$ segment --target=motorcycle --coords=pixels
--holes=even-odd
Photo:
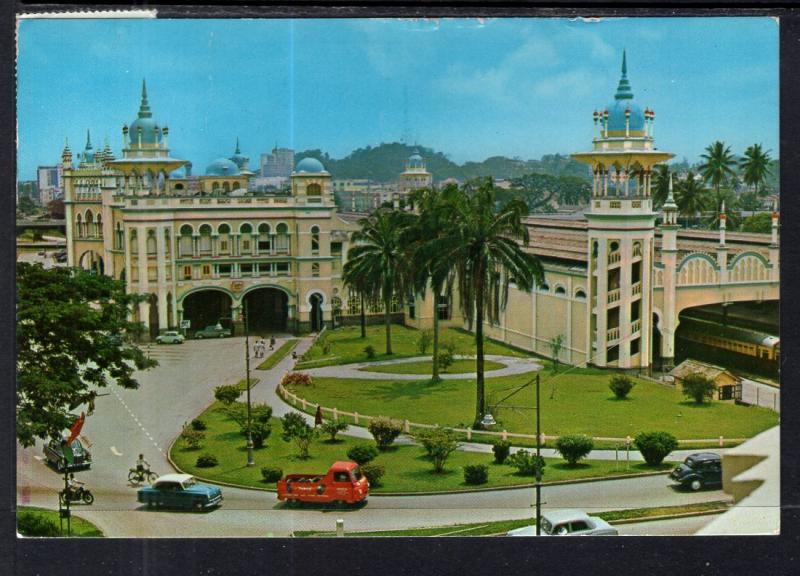
[[[86,504],[91,505],[94,501],[94,497],[90,491],[82,486],[78,487],[79,488],[65,489],[59,493],[60,503],[65,504],[69,502],[78,502],[82,501]]]
[[[128,479],[130,483],[137,484],[146,481],[151,484],[158,478],[157,474],[148,469],[138,470],[135,468],[130,468],[129,471]]]

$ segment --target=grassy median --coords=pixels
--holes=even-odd
[[[67,537],[66,519],[63,522],[63,533],[60,533],[59,518],[59,511],[27,506],[17,506],[17,530],[22,536],[31,537]],[[70,537],[104,537],[103,532],[95,525],[79,516],[73,514],[70,519]]]
[[[300,341],[297,339],[289,339],[276,350],[265,360],[257,366],[256,370],[268,370],[272,368],[285,358],[297,344]]]

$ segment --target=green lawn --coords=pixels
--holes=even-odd
[[[70,528],[72,537],[103,537],[104,535],[100,529],[90,522],[80,517],[73,514],[70,520],[71,521]],[[58,511],[44,509],[36,507],[24,506],[17,506],[17,518],[24,514],[28,514],[39,517],[54,524],[57,528],[59,525],[59,515]],[[65,519],[63,536],[66,536],[66,521]],[[23,536],[28,536],[28,534],[23,534]]]
[[[424,361],[385,365],[369,366],[360,369],[361,371],[374,372],[397,374],[409,374],[432,375],[432,360]],[[456,361],[444,371],[441,371],[442,374],[450,374],[473,373],[476,371],[476,359],[461,359]],[[501,363],[488,360],[484,361],[485,371],[497,370],[505,367],[507,365]]]
[[[300,340],[296,339],[289,339],[269,356],[269,357],[256,368],[259,370],[269,370],[286,357],[297,344]]]
[[[362,362],[369,360],[380,361],[421,355],[416,345],[421,331],[395,324],[391,326],[393,355],[385,355],[385,328],[381,326],[367,326],[367,339],[361,339],[359,326],[341,327],[325,333],[303,356],[297,366],[297,369]],[[466,332],[455,329],[446,329],[440,331],[440,342],[452,340],[456,345],[456,354],[467,355],[475,354],[474,336]],[[485,340],[485,353],[527,357],[529,354],[508,346],[493,341]],[[375,358],[368,358],[363,349],[370,344],[376,352]],[[325,344],[329,345],[329,351],[325,353]],[[427,354],[432,353],[429,347]]]
[[[201,450],[189,450],[180,438],[172,448],[171,456],[179,468],[189,473],[208,480],[269,488],[275,488],[274,483],[266,484],[261,481],[260,470],[262,466],[278,466],[286,473],[323,473],[333,461],[347,459],[346,452],[352,445],[369,441],[343,437],[335,445],[322,439],[316,440],[310,450],[310,459],[300,460],[295,445],[281,440],[281,427],[279,419],[273,419],[272,432],[264,448],[255,451],[255,466],[247,468],[245,440],[235,423],[219,410],[220,404],[215,403],[199,417],[207,424],[206,439]],[[464,483],[462,467],[467,464],[483,463],[490,464],[489,483],[481,487],[493,487],[532,484],[533,477],[519,476],[511,466],[492,464],[492,454],[454,452],[447,462],[445,474],[433,474],[431,463],[420,446],[398,446],[380,454],[373,463],[382,465],[387,469],[381,486],[372,490],[377,493],[465,490],[472,488]],[[544,476],[545,483],[561,480],[654,471],[642,463],[632,464],[628,469],[622,461],[618,465],[613,461],[587,461],[572,469],[558,458],[547,460]],[[218,457],[219,465],[212,468],[197,468],[195,464],[198,456],[208,452]],[[668,470],[672,464],[665,464],[655,470]]]
[[[624,438],[645,431],[661,430],[670,432],[680,439],[748,438],[778,423],[778,415],[768,409],[717,402],[696,405],[686,400],[678,389],[643,380],[636,380],[636,386],[626,400],[616,400],[607,386],[611,373],[598,370],[569,368],[553,375],[549,369],[541,371],[541,430],[545,435],[586,434],[591,436]],[[311,387],[299,387],[292,390],[312,403],[366,415],[380,415],[446,426],[465,427],[473,421],[475,401],[475,379],[445,380],[432,385],[428,380],[350,380],[317,377]],[[489,409],[499,422],[494,430],[535,434],[535,386],[530,385],[503,403],[517,408]],[[533,377],[529,374],[486,379],[487,406],[491,407]]]

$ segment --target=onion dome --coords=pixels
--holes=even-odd
[[[238,176],[240,172],[239,168],[234,162],[227,158],[218,158],[206,167],[205,174],[208,176]]]
[[[153,119],[148,100],[145,81],[143,80],[142,87],[142,91],[140,107],[137,118],[132,122],[128,130],[131,145],[136,145],[141,141],[142,144],[156,144],[160,142],[161,134],[156,123]]]
[[[241,154],[240,149],[238,136],[236,140],[236,145],[234,155],[230,157],[230,160],[235,163],[240,170],[247,167],[249,162],[249,158]]]
[[[643,111],[634,100],[634,96],[627,75],[626,53],[623,50],[623,55],[621,75],[614,101],[607,107],[608,115],[608,130],[624,132],[626,129],[626,123],[629,123],[630,132],[643,131],[645,123],[645,115]]]
[[[298,173],[310,173],[308,174],[325,173],[326,172],[325,168],[321,162],[315,158],[311,157],[308,157],[301,160],[296,166],[295,172]]]
[[[82,162],[87,163],[93,163],[95,158],[95,153],[91,142],[90,133],[87,129],[87,140],[85,148],[81,158]]]

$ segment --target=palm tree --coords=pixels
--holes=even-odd
[[[754,187],[756,195],[758,195],[759,185],[765,182],[767,176],[771,174],[770,164],[772,160],[770,156],[770,151],[763,151],[761,144],[754,144],[745,150],[744,157],[740,159],[740,167],[743,172],[743,179],[746,184]]]
[[[707,191],[697,179],[692,171],[689,171],[685,180],[679,181],[676,190],[676,203],[678,206],[680,214],[686,217],[686,227],[688,228],[689,222],[689,218],[693,218],[696,214],[704,208],[707,202]]]
[[[391,356],[391,306],[393,298],[396,294],[404,294],[406,264],[402,241],[402,237],[409,218],[408,213],[383,208],[379,208],[368,217],[360,221],[361,229],[353,234],[352,239],[355,245],[349,252],[343,271],[344,280],[353,286],[361,287],[363,296],[365,290],[378,296],[383,300],[386,335],[386,354]]]
[[[432,381],[439,381],[438,351],[439,347],[439,300],[443,292],[448,293],[452,282],[452,262],[446,258],[440,248],[439,242],[449,229],[449,212],[442,196],[454,194],[451,184],[444,194],[435,188],[414,190],[410,198],[417,210],[409,227],[404,242],[409,255],[409,261],[413,263],[409,271],[409,285],[415,294],[424,298],[429,284],[433,295],[434,306],[433,317],[433,334]]]
[[[343,282],[358,296],[360,303],[360,321],[361,339],[366,338],[366,325],[365,302],[365,298],[375,299],[376,295],[374,291],[370,290],[371,286],[365,283],[364,279],[356,276],[352,276],[352,272],[348,274],[349,270],[345,269],[343,273]]]
[[[669,183],[670,177],[673,173],[668,165],[664,164],[657,165],[653,171],[652,192],[653,208],[656,209],[661,207],[665,203],[668,196],[669,188]]]
[[[705,182],[710,182],[717,192],[726,179],[734,174],[734,168],[736,165],[736,161],[731,152],[730,147],[719,141],[717,141],[706,147],[705,153],[700,156],[704,161],[698,168],[702,175]]]
[[[535,283],[542,283],[544,279],[543,267],[537,257],[524,251],[522,245],[529,244],[529,232],[522,220],[528,213],[527,205],[516,197],[495,212],[496,192],[490,177],[465,184],[464,188],[445,191],[445,202],[452,218],[447,234],[437,242],[444,259],[453,263],[462,313],[471,325],[474,318],[477,357],[476,418],[475,425],[479,427],[485,413],[483,321],[486,316],[492,322],[496,322],[507,301],[509,283],[512,278],[519,289],[529,292]]]
[[[724,210],[726,214],[726,228],[729,230],[735,230],[738,226],[741,219],[738,210],[739,203],[734,193],[730,190],[726,188],[713,191],[710,195],[706,195],[704,208],[708,211],[705,221],[709,229],[718,229],[720,221],[720,215]]]

